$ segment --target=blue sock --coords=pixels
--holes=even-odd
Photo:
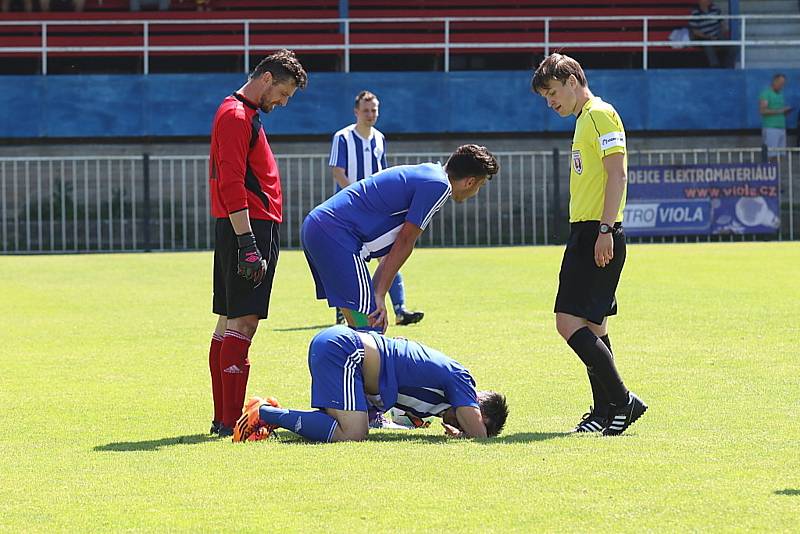
[[[312,441],[321,442],[330,442],[337,426],[336,420],[327,414],[319,410],[309,411],[290,410],[266,405],[261,407],[259,413],[261,420],[267,424],[275,425],[293,432]]]
[[[405,298],[403,278],[400,272],[398,272],[393,281],[389,291],[390,298],[395,312],[403,309],[405,304]]]

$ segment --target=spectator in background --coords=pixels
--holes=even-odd
[[[759,110],[762,121],[762,143],[767,146],[769,159],[774,162],[778,155],[776,148],[786,148],[786,115],[791,111],[791,107],[785,105],[782,91],[785,84],[785,74],[778,73],[773,76],[771,86],[763,90],[759,96]]]
[[[77,12],[81,12],[84,10],[85,0],[57,0],[52,3],[57,6],[59,11],[69,10],[73,10]],[[34,5],[38,5],[40,11],[45,12],[49,12],[51,9],[51,0],[39,0],[34,3],[34,0],[22,0],[22,5],[25,12],[34,12]],[[0,8],[4,12],[10,11],[12,6],[12,0],[2,0],[2,4],[0,4]]]
[[[12,4],[11,0],[2,0],[0,3],[0,11],[7,12],[11,11]],[[27,0],[25,4],[25,11],[32,11],[32,4],[31,0]]]
[[[169,10],[170,6],[170,0],[130,0],[130,10],[136,12],[141,11],[143,7],[149,9],[156,8],[160,11],[164,11]]]
[[[195,4],[198,11],[211,11],[212,7],[211,4],[211,0],[179,0],[179,3],[183,4],[185,2],[190,3],[190,2]],[[149,3],[152,4],[158,2],[159,6],[165,0],[149,0]],[[131,0],[131,11],[137,11],[133,7],[134,0]],[[159,7],[160,10],[164,10],[164,8]],[[169,4],[169,0],[166,0],[166,3]]]
[[[721,15],[721,10],[710,0],[699,0],[697,6],[691,13],[692,18],[689,22],[689,28],[692,40],[701,41],[715,41],[727,38],[728,34],[728,25],[723,19],[712,17]],[[729,55],[727,48],[715,46],[702,46],[710,68],[729,67],[728,59]],[[707,18],[693,18],[702,16]]]

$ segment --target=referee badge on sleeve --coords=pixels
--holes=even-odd
[[[583,170],[581,154],[580,150],[572,150],[572,162],[574,171],[578,174],[582,174],[582,170]]]

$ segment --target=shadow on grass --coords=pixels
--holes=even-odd
[[[220,438],[206,434],[194,434],[190,435],[163,438],[155,440],[149,440],[134,442],[114,442],[103,445],[98,445],[93,448],[94,451],[108,451],[119,452],[142,451],[155,451],[165,447],[180,445],[192,445],[206,442],[219,440]]]
[[[786,488],[788,489],[778,490],[774,491],[774,494],[779,495],[796,496],[800,496],[800,489],[794,488]]]
[[[282,332],[298,331],[311,330],[320,330],[328,328],[334,325],[330,323],[326,324],[309,326],[296,327],[282,328],[274,328],[273,331]]]
[[[569,436],[569,433],[523,432],[514,434],[504,435],[488,439],[482,439],[474,441],[483,445],[490,445],[504,443],[528,443],[541,441]],[[378,433],[370,434],[369,441],[383,441],[387,442],[404,441],[420,441],[438,444],[454,440],[444,435],[429,435],[415,434],[414,430],[409,431]]]
[[[444,435],[434,435],[417,433],[413,430],[407,431],[385,432],[371,432],[366,441],[375,442],[421,442],[433,444],[440,444],[452,441],[457,441]],[[475,443],[486,445],[506,443],[529,443],[570,436],[571,433],[522,432],[514,434],[504,435],[494,438],[482,440],[476,440]],[[282,432],[278,429],[279,443],[290,445],[297,444],[310,445],[310,442],[287,431]]]
[[[490,439],[480,441],[480,443],[486,444],[499,443],[527,443],[543,441],[551,439],[562,438],[569,437],[573,435],[571,432],[520,432],[520,433],[504,435]]]

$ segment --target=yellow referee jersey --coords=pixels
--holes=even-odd
[[[586,102],[578,116],[572,143],[570,171],[570,222],[597,221],[601,219],[604,207],[605,193],[608,176],[602,162],[603,157],[616,153],[624,153],[624,165],[627,170],[626,136],[621,118],[613,107],[598,97],[592,97]],[[616,221],[622,221],[626,197],[626,190],[624,190]]]

